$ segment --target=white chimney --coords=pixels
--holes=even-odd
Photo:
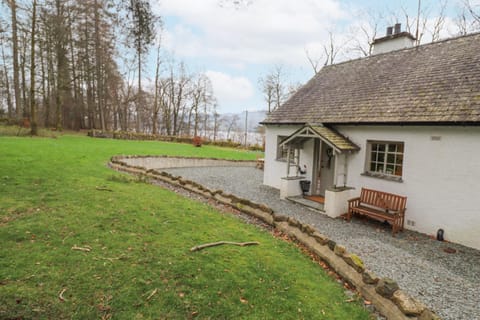
[[[413,47],[415,43],[415,37],[408,32],[404,31],[403,33],[401,30],[401,24],[397,23],[394,27],[387,27],[387,32],[385,37],[375,39],[373,43],[373,55]]]

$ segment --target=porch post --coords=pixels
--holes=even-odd
[[[290,171],[290,159],[291,147],[292,146],[288,145],[287,154],[287,175],[286,175],[288,178]]]
[[[338,159],[339,154],[335,151],[334,153],[335,157],[334,170],[334,182],[333,180],[334,188],[338,187],[337,186],[338,178]]]
[[[347,183],[348,166],[348,153],[344,153],[344,172],[343,176],[344,176],[343,186],[345,187]]]

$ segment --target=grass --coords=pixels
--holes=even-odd
[[[118,154],[160,154],[239,159],[255,159],[254,153],[208,146],[197,148],[183,144],[95,139],[80,136],[67,135],[51,138],[0,137],[0,307],[0,319],[241,319],[369,319],[369,315],[358,302],[348,302],[342,287],[292,244],[281,241],[257,227],[245,224],[234,216],[220,213],[208,206],[179,196],[174,193],[115,172],[106,167],[109,157]],[[259,241],[261,245],[248,247],[220,246],[193,253],[188,250],[196,245],[220,240],[239,241]],[[92,249],[88,252],[72,250],[73,246]],[[98,190],[97,186],[111,191]]]

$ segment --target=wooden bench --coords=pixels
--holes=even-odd
[[[374,190],[370,189],[362,188],[360,197],[355,198],[348,200],[348,207],[347,220],[350,221],[353,214],[358,214],[363,215],[382,221],[388,221],[392,226],[392,235],[394,236],[399,231],[403,231],[407,197],[389,193]]]

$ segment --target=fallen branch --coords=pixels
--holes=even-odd
[[[104,186],[96,186],[96,190],[102,191],[106,191],[113,192],[113,190]]]
[[[146,299],[148,301],[158,292],[158,288],[155,288]]]
[[[96,260],[102,259],[103,260],[107,260],[111,262],[116,261],[114,260],[119,260],[128,259],[128,256],[124,254],[119,255],[121,256],[110,258],[106,258],[102,257],[98,258],[93,258]]]
[[[68,290],[65,288],[63,288],[59,294],[59,296],[58,296],[61,301],[66,301],[66,300],[63,296],[63,294]]]
[[[260,243],[255,241],[253,242],[242,242],[244,243],[225,241],[218,241],[220,242],[209,243],[196,246],[193,247],[189,250],[192,252],[199,251],[205,248],[217,246],[226,244],[239,246],[244,247],[242,246],[259,245]]]
[[[73,250],[74,250],[86,252],[90,252],[92,249],[92,248],[88,246],[84,247],[79,247],[75,245],[70,249]]]

